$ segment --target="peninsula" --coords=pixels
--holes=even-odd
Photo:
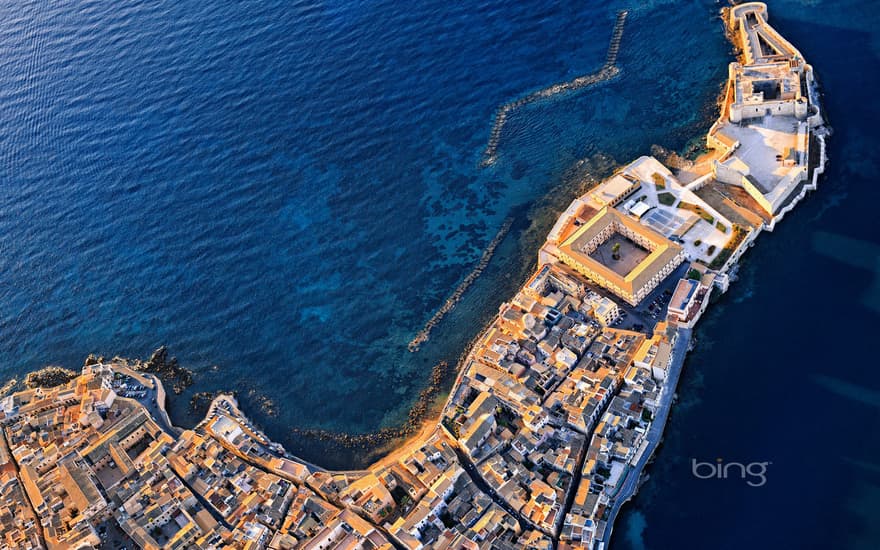
[[[55,387],[22,390],[0,399],[0,546],[11,548],[268,548],[605,549],[621,506],[637,493],[647,463],[661,440],[693,329],[715,294],[728,291],[739,259],[762,231],[770,231],[815,186],[825,164],[825,128],[813,70],[797,49],[769,25],[767,6],[749,2],[724,11],[725,23],[740,57],[731,66],[719,117],[706,136],[707,153],[673,172],[653,157],[640,157],[577,199],[562,213],[539,252],[536,271],[477,339],[463,362],[440,417],[389,455],[363,471],[329,471],[291,455],[248,420],[230,395],[216,396],[204,420],[187,431],[174,427],[164,410],[165,393],[160,379],[119,362],[88,361],[78,376]]]

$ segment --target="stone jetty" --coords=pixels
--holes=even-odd
[[[504,104],[497,110],[488,142],[484,152],[481,167],[486,167],[493,164],[497,159],[497,151],[500,141],[502,130],[510,114],[515,110],[526,105],[542,100],[548,99],[560,94],[583,89],[616,77],[620,71],[616,64],[624,29],[625,22],[628,12],[624,10],[618,12],[610,40],[605,62],[599,71],[578,77],[566,82],[555,84],[532,93],[513,101]]]
[[[462,281],[439,309],[432,316],[425,325],[408,344],[409,352],[416,352],[424,342],[428,340],[431,332],[444,316],[452,310],[467,290],[485,270],[494,254],[495,250],[510,230],[514,218],[507,218],[497,233],[484,250],[480,260],[474,268]]]

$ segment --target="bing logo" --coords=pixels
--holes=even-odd
[[[760,487],[766,484],[767,480],[767,468],[772,462],[753,462],[749,463],[733,462],[726,462],[721,458],[717,458],[715,462],[700,462],[692,458],[691,462],[692,470],[692,474],[699,479],[721,479],[738,478],[744,480],[746,484],[752,487]]]

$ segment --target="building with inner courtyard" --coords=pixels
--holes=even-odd
[[[636,305],[649,294],[685,260],[685,253],[682,247],[649,228],[611,208],[606,207],[601,210],[562,241],[557,248],[557,257],[563,263],[632,305]]]

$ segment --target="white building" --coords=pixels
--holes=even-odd
[[[591,315],[596,318],[599,323],[603,326],[611,326],[620,316],[620,310],[617,304],[613,301],[596,293],[589,293],[586,299]]]

